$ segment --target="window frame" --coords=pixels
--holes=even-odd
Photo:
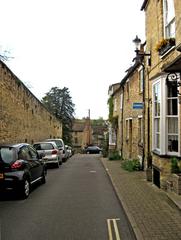
[[[122,111],[123,107],[123,93],[121,93],[120,96],[120,108]]]
[[[168,115],[167,112],[167,106],[168,108],[167,101],[168,101],[167,92],[168,87],[166,83],[166,79],[167,75],[162,75],[153,81],[152,88],[152,136],[152,151],[155,152],[160,155],[179,156],[181,156],[180,145],[180,131],[179,104],[177,100],[178,113],[177,111],[178,125],[177,124],[178,133],[178,151],[176,152],[172,151],[174,152],[169,151],[168,146],[168,135],[169,137],[168,128],[168,122],[167,118],[175,116],[173,115]],[[159,83],[160,85],[160,118],[159,116],[160,121],[159,125],[160,133],[160,147],[158,148],[156,147],[155,142],[155,116],[154,94],[154,86]]]
[[[139,81],[139,93],[143,93],[144,83],[144,70],[142,66],[138,69]]]
[[[171,5],[168,5],[168,0],[163,0],[163,21],[164,27],[163,25],[164,29],[164,37],[167,38],[175,38],[175,13],[174,0],[169,0],[172,1],[172,5],[173,9],[169,9],[167,8]],[[174,11],[174,15],[169,21],[168,18],[168,12]],[[172,34],[171,31],[172,27],[174,28],[174,32]]]
[[[130,120],[131,122],[133,118],[131,117],[125,119],[125,124],[126,136],[126,140],[127,142],[130,138],[130,133],[129,135],[130,131]]]
[[[143,133],[144,135],[143,130],[143,116],[141,115],[142,116],[138,116],[138,143],[143,144]]]

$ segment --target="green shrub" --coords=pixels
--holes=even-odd
[[[178,159],[176,157],[172,157],[174,158],[171,158],[171,172],[174,173],[180,173],[180,171],[178,163]]]
[[[124,169],[131,172],[134,171],[138,171],[142,168],[141,167],[140,163],[138,159],[135,159],[131,160],[124,160],[121,165],[123,169]]]
[[[109,160],[121,160],[121,157],[118,151],[114,151],[110,153],[109,156]]]
[[[102,155],[104,158],[108,157],[108,147],[109,149],[108,136],[104,141],[102,148]]]

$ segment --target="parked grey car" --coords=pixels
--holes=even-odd
[[[62,156],[60,151],[57,146],[54,142],[37,142],[33,144],[33,146],[37,151],[39,154],[43,154],[43,160],[44,160],[46,164],[55,164],[58,168],[61,163],[62,165]]]
[[[51,141],[55,142],[62,155],[62,160],[64,163],[67,159],[67,151],[63,140],[58,138],[54,138],[56,139],[47,139],[44,141]]]

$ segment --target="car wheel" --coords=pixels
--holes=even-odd
[[[22,185],[20,189],[20,194],[23,199],[29,198],[28,197],[30,193],[30,183],[28,179],[24,179],[22,183]]]
[[[59,168],[59,160],[58,158],[56,165],[57,168]]]
[[[41,183],[44,184],[46,183],[46,179],[45,174],[46,176],[45,170],[43,170],[42,178],[41,179]]]
[[[62,163],[62,161],[60,157],[59,159],[59,165],[63,164]]]

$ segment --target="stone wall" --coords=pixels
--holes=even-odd
[[[123,158],[128,159],[142,159],[143,149],[143,143],[140,142],[138,128],[139,130],[139,118],[142,119],[142,125],[143,123],[143,109],[133,109],[133,103],[142,103],[143,101],[143,96],[141,92],[139,90],[139,81],[138,68],[136,68],[132,74],[129,77],[126,82],[124,86],[124,98],[123,125]]]
[[[153,132],[152,125],[152,110],[153,104],[151,100],[152,96],[152,88],[153,80],[160,75],[164,74],[165,65],[166,66],[174,61],[181,54],[174,47],[169,50],[165,55],[160,56],[156,48],[157,44],[164,38],[163,12],[163,1],[159,1],[149,0],[147,6],[145,9],[146,31],[146,52],[151,52],[151,66],[146,65],[146,99],[148,99],[146,105],[147,107],[150,100],[150,139],[149,137],[150,145],[150,151],[152,148],[152,130]],[[156,167],[160,174],[160,185],[163,189],[170,174],[170,160],[169,156],[165,157],[157,155],[152,152],[153,162],[153,166]],[[181,17],[180,13],[181,5],[181,0],[174,0],[175,6],[175,23],[176,27],[175,31],[176,35],[175,37],[176,43],[176,48],[181,42]],[[181,106],[179,106],[179,113],[181,109]],[[147,133],[147,127],[145,130]],[[147,117],[147,111],[146,114]],[[147,118],[146,121],[147,123]]]
[[[4,63],[0,61],[0,144],[5,143],[9,143],[26,142],[30,143],[52,137],[62,137],[62,125],[43,105],[30,91],[12,72]]]

